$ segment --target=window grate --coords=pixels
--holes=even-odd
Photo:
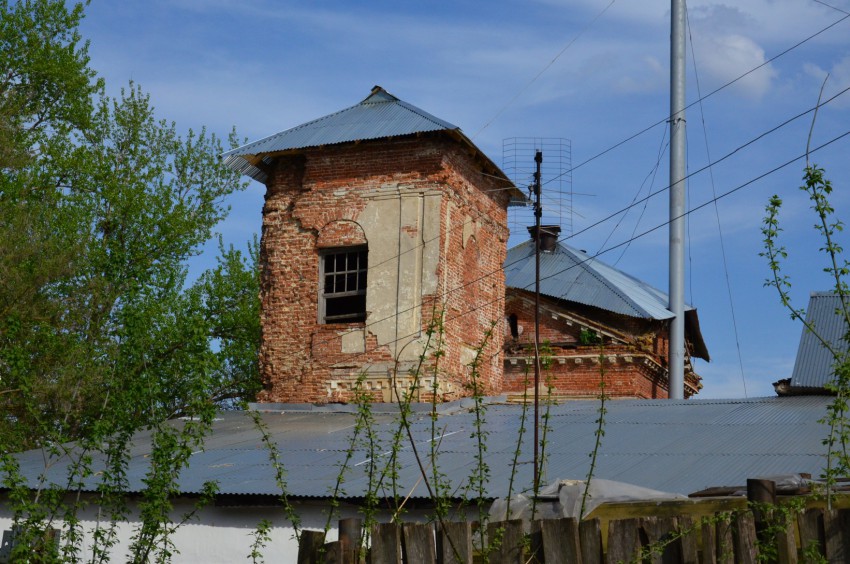
[[[334,249],[324,252],[321,258],[322,300],[322,310],[320,318],[323,323],[363,322],[366,317],[366,290],[368,266],[368,250],[359,246],[358,248]]]

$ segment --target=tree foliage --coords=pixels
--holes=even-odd
[[[0,263],[0,437],[3,452],[140,427],[226,399],[251,397],[257,388],[257,352],[259,328],[256,243],[245,253],[222,246],[218,265],[187,285],[187,261],[212,235],[215,227],[226,215],[225,197],[244,187],[237,174],[220,164],[221,141],[204,130],[179,133],[175,124],[157,118],[149,97],[132,82],[113,99],[89,65],[88,46],[77,30],[85,8],[55,0],[0,1]],[[232,133],[227,141],[232,146],[237,140]]]
[[[850,477],[850,383],[850,352],[846,345],[850,340],[850,288],[847,283],[847,278],[850,273],[850,263],[844,256],[844,249],[837,239],[844,227],[843,221],[836,217],[834,208],[830,202],[833,187],[831,181],[825,177],[824,169],[808,163],[804,172],[802,190],[807,194],[816,219],[814,226],[820,237],[822,246],[818,249],[826,258],[823,270],[831,280],[832,290],[838,298],[839,305],[836,314],[843,322],[845,344],[831,342],[818,332],[818,328],[806,320],[805,310],[794,307],[791,298],[791,281],[788,275],[783,273],[783,266],[788,256],[787,248],[779,242],[781,231],[779,216],[783,201],[778,195],[770,197],[762,227],[765,249],[761,256],[766,257],[771,274],[764,284],[777,290],[782,305],[790,312],[791,318],[803,324],[806,330],[812,333],[833,359],[833,379],[826,387],[834,396],[822,421],[828,428],[828,433],[823,442],[826,447],[826,463],[823,476],[826,483],[828,503],[831,509],[832,493],[837,480]]]

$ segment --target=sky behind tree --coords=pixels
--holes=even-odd
[[[568,139],[568,157],[544,154],[544,163],[559,163],[567,181],[544,185],[544,221],[564,223],[563,241],[667,291],[667,115],[669,111],[669,2],[616,0],[449,2],[214,0],[93,0],[81,29],[91,43],[92,64],[114,93],[133,80],[150,93],[158,114],[184,129],[204,126],[223,137],[235,126],[240,136],[252,141],[358,103],[378,84],[398,97],[460,127],[496,164],[503,164],[505,139],[530,137]],[[850,135],[850,94],[850,38],[850,0],[741,0],[733,4],[695,0],[688,7],[688,186],[687,301],[697,308],[712,362],[695,365],[705,384],[699,398],[773,395],[772,382],[790,376],[802,328],[791,321],[773,290],[762,286],[769,273],[762,251],[761,222],[769,196],[776,193],[786,201],[781,218],[795,307],[805,307],[810,292],[831,288],[806,195],[799,190],[813,108],[828,72],[823,100],[835,98],[819,110],[811,140],[813,148],[832,142],[810,156],[836,185],[832,203],[840,216],[850,209]],[[220,230],[226,241],[242,246],[260,229],[264,187],[255,183],[231,199],[232,213]],[[521,242],[532,219],[528,209],[511,212],[511,245]],[[517,174],[518,185],[528,185],[533,162]],[[197,264],[213,264],[216,246],[212,243]]]

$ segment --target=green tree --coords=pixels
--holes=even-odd
[[[99,506],[105,517],[93,533],[92,560],[109,560],[116,541],[116,523],[125,519],[128,446],[136,430],[150,429],[152,440],[151,467],[139,502],[141,524],[135,534],[129,560],[168,559],[173,548],[168,537],[184,521],[170,522],[175,481],[203,440],[220,403],[252,398],[258,389],[259,293],[256,240],[249,244],[247,254],[221,244],[218,265],[187,285],[187,262],[212,235],[216,224],[226,216],[225,197],[243,187],[238,174],[221,165],[222,142],[204,131],[179,134],[174,124],[158,119],[148,96],[133,83],[112,99],[89,65],[87,48],[78,31],[84,4],[67,5],[63,0],[0,0],[0,401],[0,478],[20,532],[14,558],[78,561],[83,537],[77,518],[81,499],[65,495],[90,475],[94,458],[104,461],[98,473]],[[40,446],[47,460],[68,455],[71,465],[65,484],[35,483],[36,476],[22,476],[11,452]],[[45,533],[60,520],[65,525],[60,548]],[[201,503],[210,501],[216,485],[207,484]],[[168,420],[177,415],[190,416],[182,421]]]
[[[179,135],[175,124],[157,119],[149,97],[132,82],[116,99],[110,98],[88,63],[87,46],[76,31],[85,7],[79,3],[70,8],[59,0],[27,0],[11,4],[0,0],[0,137],[4,148],[0,154],[0,405],[0,446],[3,452],[143,426],[190,411],[190,406],[251,397],[257,390],[257,349],[259,330],[256,242],[247,254],[222,247],[218,266],[187,287],[187,260],[212,236],[214,227],[228,213],[223,199],[244,187],[237,174],[220,164],[221,141],[203,130]]]

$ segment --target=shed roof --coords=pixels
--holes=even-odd
[[[845,338],[849,330],[845,316],[841,312],[841,300],[838,294],[830,292],[813,292],[810,297],[806,318],[808,324],[814,328],[815,332],[810,331],[804,327],[801,336],[790,384],[792,388],[815,389],[822,389],[834,379],[834,371],[835,357],[817,336],[829,343],[833,350],[842,355],[847,353],[850,346]],[[850,303],[846,305],[850,308]]]
[[[819,475],[824,465],[826,427],[819,423],[830,397],[801,396],[727,400],[619,400],[606,403],[605,428],[593,476],[684,495],[711,486],[744,484],[747,478],[801,472]],[[360,498],[368,491],[370,459],[384,469],[390,459],[392,437],[399,425],[396,407],[386,404],[373,405],[377,451],[369,452],[366,439],[351,443],[355,430],[356,407],[348,406],[335,409],[288,405],[280,411],[262,413],[262,420],[285,469],[289,496],[327,498],[345,463],[344,498]],[[199,493],[206,481],[218,481],[220,494],[279,496],[281,492],[261,433],[249,415],[243,412],[221,412],[202,448],[191,455],[189,467],[180,474],[179,491],[185,494]],[[485,494],[489,498],[505,497],[513,474],[516,490],[531,484],[532,430],[527,422],[514,476],[514,457],[524,411],[522,405],[495,403],[486,406],[482,426],[487,446],[484,459],[490,471]],[[548,424],[545,478],[549,481],[586,478],[599,417],[599,402],[583,400],[552,406]],[[468,400],[442,405],[436,425],[438,450],[437,467],[450,483],[451,494],[460,498],[476,467],[475,415]],[[19,454],[23,475],[36,487],[40,474],[56,484],[66,484],[71,457],[54,458],[40,450]],[[429,497],[409,441],[404,439],[398,454],[398,492],[416,499]],[[136,435],[127,474],[129,492],[141,490],[150,460],[150,432]],[[429,467],[432,422],[427,405],[418,405],[410,417],[412,436],[425,467]],[[378,495],[389,495],[392,490],[389,477],[384,478]],[[97,474],[86,478],[84,489],[95,490]],[[94,455],[95,473],[103,463],[102,457]]]
[[[558,241],[553,250],[541,253],[540,266],[541,278],[540,283],[541,293],[557,299],[595,307],[619,314],[638,318],[660,320],[672,319],[674,315],[668,308],[669,297],[666,293],[571,246]],[[528,240],[508,250],[504,265],[506,287],[529,291],[535,288],[535,240]],[[694,347],[693,355],[709,361],[709,354],[701,333],[696,309],[686,304],[685,309],[687,335]]]
[[[553,251],[542,252],[540,260],[541,276],[541,293],[551,297],[597,307],[609,311],[633,317],[662,320],[670,319],[675,315],[666,308],[669,300],[667,294],[640,280],[601,261],[563,243],[559,242]],[[506,286],[533,291],[535,284],[535,240],[528,240],[508,250],[505,263]],[[686,310],[693,310],[691,306],[686,306]]]
[[[358,104],[247,144],[221,154],[224,164],[261,182],[266,182],[267,176],[262,165],[271,163],[270,155],[329,145],[434,132],[445,132],[470,147],[492,172],[503,179],[508,187],[514,186],[500,169],[461,132],[460,128],[394,96],[379,86],[375,86],[367,97]],[[525,199],[523,193],[513,187],[515,194],[511,194],[517,201]]]

